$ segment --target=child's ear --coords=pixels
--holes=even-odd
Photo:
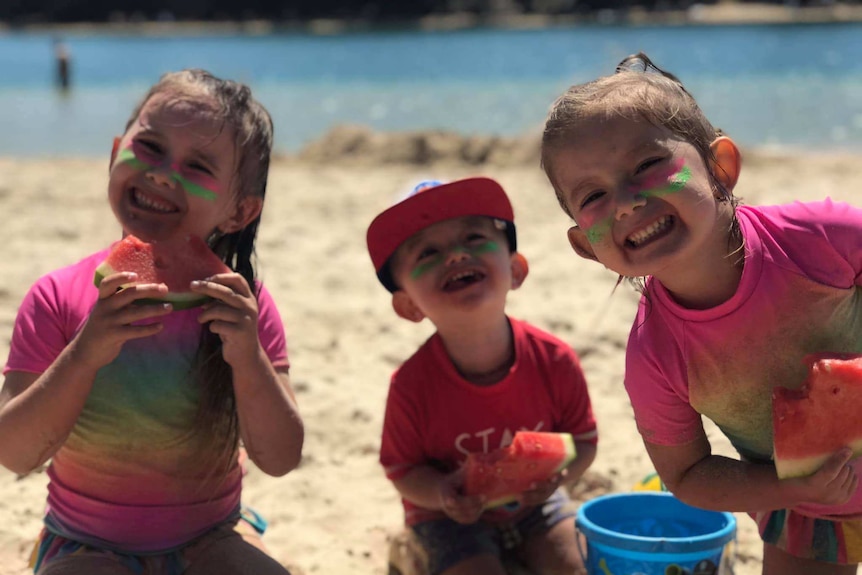
[[[110,157],[109,169],[112,168],[118,152],[121,139],[120,137],[115,137],[113,140],[112,149]]]
[[[529,272],[529,267],[527,259],[522,254],[515,252],[511,257],[512,286],[511,289],[518,289],[523,283]]]
[[[712,174],[715,178],[728,192],[732,192],[738,180],[741,170],[741,155],[739,150],[735,143],[729,138],[724,135],[715,139],[710,146],[714,159],[710,161],[709,168]]]
[[[256,218],[260,215],[263,207],[263,198],[259,196],[247,196],[240,199],[236,204],[233,214],[217,227],[223,234],[229,234],[243,229]]]
[[[567,235],[571,246],[576,253],[583,258],[598,262],[598,260],[586,235],[579,226],[573,226],[568,231]]]
[[[398,316],[409,321],[417,323],[421,322],[425,317],[424,313],[418,308],[406,292],[401,289],[392,294],[392,306]]]

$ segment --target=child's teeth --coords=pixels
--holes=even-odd
[[[138,204],[144,207],[158,211],[167,212],[173,211],[173,206],[164,202],[161,202],[157,199],[142,193],[135,191],[135,199]]]
[[[669,221],[669,216],[664,216],[646,228],[633,234],[629,238],[630,242],[637,246],[666,228]]]

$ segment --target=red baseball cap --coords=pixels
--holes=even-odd
[[[506,232],[511,252],[517,250],[513,208],[504,190],[495,180],[484,177],[474,177],[446,183],[435,181],[426,181],[419,184],[405,198],[378,215],[369,226],[366,239],[370,256],[379,280],[392,293],[399,289],[392,278],[388,264],[392,256],[401,244],[418,232],[434,224],[445,220],[467,216],[485,216],[503,221],[506,225]]]

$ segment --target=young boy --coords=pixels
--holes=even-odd
[[[507,292],[520,286],[528,274],[527,260],[517,252],[513,209],[501,185],[489,178],[471,178],[444,184],[428,182],[419,185],[410,196],[378,215],[368,228],[367,243],[378,278],[391,293],[393,307],[398,316],[417,323],[428,317],[437,332],[393,374],[387,401],[380,458],[386,473],[402,497],[406,521],[428,554],[429,575],[479,573],[486,575],[503,575],[502,552],[512,550],[534,572],[572,575],[584,569],[576,543],[573,512],[561,484],[575,483],[594,460],[598,436],[585,381],[575,352],[558,338],[505,314]],[[556,476],[524,493],[519,503],[485,510],[481,498],[462,495],[460,466],[469,452],[487,452],[509,444],[515,431],[523,430],[572,433],[578,457]]]

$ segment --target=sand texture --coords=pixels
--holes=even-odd
[[[377,461],[384,404],[390,372],[432,333],[430,323],[412,324],[395,317],[386,291],[378,284],[365,249],[365,230],[372,217],[416,181],[430,177],[445,179],[481,174],[497,178],[510,194],[515,209],[520,248],[530,262],[530,275],[522,288],[510,295],[509,313],[545,328],[571,344],[582,358],[599,427],[599,452],[590,477],[610,491],[624,491],[653,470],[635,428],[623,385],[624,347],[638,297],[627,285],[613,291],[616,277],[601,266],[575,257],[564,234],[569,224],[537,165],[515,153],[493,162],[439,160],[432,164],[411,163],[417,158],[355,157],[330,158],[320,152],[301,159],[282,159],[273,166],[258,246],[259,274],[277,301],[287,329],[292,378],[307,431],[302,466],[283,478],[268,477],[252,466],[246,479],[244,498],[270,521],[265,540],[274,555],[296,574],[378,575],[387,573],[388,538],[399,531],[402,519],[399,501]],[[42,273],[73,262],[119,238],[121,233],[106,201],[107,159],[0,160],[0,244],[4,249],[0,289],[0,357],[6,358],[16,309],[29,285]],[[862,156],[814,154],[774,155],[747,151],[737,193],[750,205],[820,198],[862,201]],[[46,475],[41,471],[22,478],[0,469],[0,575],[26,574],[25,561],[40,526],[46,492]],[[752,520],[740,515],[736,575],[760,573],[760,545]],[[710,426],[715,451],[732,454],[725,439]]]

